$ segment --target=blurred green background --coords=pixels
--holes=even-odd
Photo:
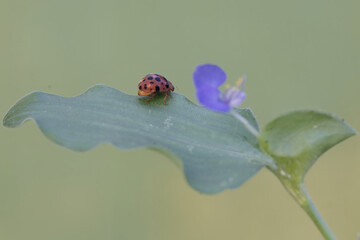
[[[248,77],[246,89],[248,96],[245,106],[251,107],[261,126],[282,112],[304,108],[319,109],[331,112],[343,118],[356,129],[360,130],[359,94],[360,86],[360,1],[313,0],[293,1],[184,0],[180,1],[150,0],[96,0],[0,0],[0,112],[2,117],[19,98],[32,91],[39,90],[66,96],[78,95],[94,84],[102,83],[136,95],[138,81],[146,74],[152,72],[163,74],[174,83],[178,92],[195,101],[191,74],[197,63],[216,63],[225,69],[230,84],[245,72]],[[314,225],[271,173],[265,169],[240,188],[211,196],[199,194],[188,186],[180,170],[170,161],[159,153],[145,149],[129,151],[120,151],[109,145],[103,145],[85,153],[73,152],[58,146],[46,139],[32,121],[17,129],[0,128],[0,240],[38,240],[147,239],[151,240],[240,239],[323,239]],[[355,239],[360,230],[360,138],[356,136],[337,146],[322,156],[306,177],[307,187],[321,214],[340,239]]]

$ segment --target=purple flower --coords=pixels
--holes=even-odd
[[[197,66],[193,74],[193,79],[196,90],[196,96],[198,100],[202,105],[211,110],[218,112],[229,112],[233,108],[238,106],[244,101],[246,97],[246,92],[239,90],[243,83],[239,82],[235,87],[230,87],[223,93],[218,89],[226,80],[226,74],[221,68],[216,65],[210,64],[204,64]]]

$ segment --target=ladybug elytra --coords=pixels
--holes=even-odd
[[[152,99],[158,93],[165,93],[165,97],[163,101],[163,102],[166,106],[166,99],[170,94],[171,91],[174,91],[174,87],[172,83],[169,81],[163,76],[158,74],[152,73],[147,75],[141,79],[138,85],[138,95],[141,96],[146,96],[151,95],[146,101],[147,104],[151,98]]]

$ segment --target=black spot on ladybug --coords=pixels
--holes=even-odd
[[[169,84],[164,85],[167,87],[165,88],[169,88]]]
[[[147,84],[144,84],[144,89],[147,89]]]
[[[159,92],[160,91],[160,87],[158,86],[156,86],[156,92]]]
[[[143,89],[142,88],[142,86],[139,86],[139,90]]]
[[[151,81],[150,84],[154,84],[155,83]]]
[[[145,80],[146,79],[143,79],[143,83]]]
[[[160,77],[156,77],[155,80],[159,82],[161,81],[161,78]]]
[[[161,81],[161,85],[164,85],[163,81],[162,83]]]
[[[169,81],[164,77],[163,77],[165,81]]]
[[[150,76],[149,75],[148,80],[152,80],[153,78],[154,77]]]

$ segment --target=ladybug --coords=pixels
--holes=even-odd
[[[165,97],[163,101],[163,102],[166,106],[166,99],[169,95],[172,90],[173,92],[175,88],[174,88],[173,84],[169,81],[163,76],[158,74],[152,73],[147,75],[141,79],[138,85],[138,96],[146,96],[151,95],[146,101],[147,104],[151,98],[152,99],[158,93],[165,93]]]

